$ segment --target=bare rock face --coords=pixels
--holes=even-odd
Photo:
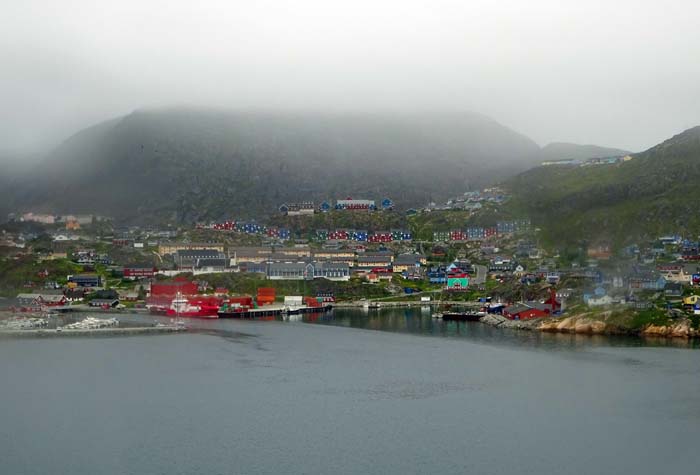
[[[649,336],[667,336],[669,332],[670,327],[661,325],[657,325],[649,324],[642,331],[642,335]]]
[[[623,333],[625,332],[613,325],[608,324],[603,321],[587,317],[583,315],[578,315],[559,319],[543,320],[540,324],[537,329],[544,332],[548,332],[569,333],[598,335],[603,334],[614,334]]]
[[[682,337],[686,338],[690,337],[692,329],[689,321],[685,320],[672,326],[670,332],[670,336],[675,337]]]
[[[591,324],[591,334],[599,334],[612,333],[617,332],[617,328],[612,328],[604,322],[600,321],[593,321]]]
[[[571,333],[575,332],[577,322],[577,318],[573,317],[567,317],[560,322],[557,326],[557,331],[564,333]]]
[[[558,330],[557,325],[558,327],[559,321],[557,320],[545,320],[543,321],[542,321],[538,328],[538,330],[545,332],[557,332]]]
[[[689,319],[684,318],[669,326],[657,325],[649,324],[642,330],[641,334],[645,336],[665,337],[684,338],[691,338],[700,336],[700,332],[692,327],[692,323]]]
[[[569,333],[593,335],[637,335],[659,337],[692,338],[700,337],[700,330],[694,329],[690,320],[686,318],[678,320],[672,325],[656,325],[650,324],[638,331],[623,327],[595,318],[591,318],[587,313],[566,317],[537,319],[520,321],[507,319],[499,315],[488,315],[479,320],[483,323],[502,328],[533,330],[556,333]]]
[[[591,320],[587,319],[582,319],[575,322],[574,328],[574,332],[582,334],[592,334],[592,324]]]

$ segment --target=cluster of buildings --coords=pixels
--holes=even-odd
[[[600,157],[583,160],[577,159],[572,159],[550,160],[541,162],[541,166],[558,166],[579,167],[583,167],[605,165],[611,165],[626,162],[632,160],[634,156],[628,155],[622,156]]]
[[[281,240],[289,240],[292,235],[291,231],[287,228],[269,227],[265,225],[253,222],[227,220],[227,221],[212,223],[208,225],[198,224],[197,229],[211,229],[221,231],[226,231],[265,236]]]
[[[366,251],[351,249],[312,249],[307,245],[299,245],[292,247],[280,246],[232,247],[224,251],[222,243],[172,243],[160,245],[159,251],[163,257],[171,258],[174,262],[175,270],[157,272],[174,275],[181,272],[191,272],[198,274],[217,272],[238,272],[263,274],[270,280],[296,280],[322,278],[333,280],[349,280],[352,275],[365,275],[382,271],[390,276],[396,273],[410,273],[413,277],[427,262],[427,257],[417,254],[400,254],[396,256],[389,250]],[[154,271],[150,268],[133,269],[125,268],[124,275],[132,276],[136,272],[149,273]]]
[[[344,229],[340,229],[330,230],[322,229],[315,232],[315,236],[316,240],[321,242],[328,241],[349,241],[373,243],[389,243],[397,241],[408,242],[412,241],[413,237],[412,233],[408,230],[402,229],[398,229],[370,232],[366,230]]]
[[[348,210],[363,211],[374,211],[378,209],[388,210],[393,209],[394,205],[392,201],[388,198],[383,199],[378,206],[374,200],[368,199],[356,199],[348,197],[348,198],[335,200],[335,205],[328,201],[324,201],[317,207],[313,201],[294,202],[282,204],[279,208],[280,213],[287,216],[310,216],[317,212],[327,212],[333,209],[340,211]]]
[[[480,241],[495,237],[513,234],[519,232],[525,232],[531,230],[531,225],[530,220],[524,219],[520,220],[498,222],[495,226],[483,227],[474,226],[463,229],[455,229],[447,231],[439,230],[433,232],[433,241],[438,242],[451,242]]]
[[[67,230],[76,230],[81,228],[81,226],[92,224],[94,220],[101,220],[105,218],[89,215],[57,215],[28,212],[23,214],[19,217],[19,221],[26,222],[33,222],[50,225],[64,225]]]
[[[330,241],[351,241],[373,243],[389,243],[398,241],[409,242],[413,240],[413,235],[410,230],[402,229],[383,230],[371,231],[359,229],[351,229],[333,229],[335,230],[321,229],[317,230],[312,234],[316,240],[321,242]],[[207,225],[198,225],[199,230],[205,228],[223,231],[236,232],[263,236],[281,241],[287,241],[292,238],[292,234],[291,230],[285,228],[271,227],[256,223],[233,221],[226,221]]]
[[[72,302],[82,301],[89,294],[103,289],[104,281],[100,275],[92,273],[67,275],[67,282],[66,286],[51,285],[52,288],[47,288],[35,293],[22,293],[16,296],[16,301],[18,306],[24,309],[37,310],[48,307],[58,307],[66,305]],[[100,299],[95,300],[100,304]]]
[[[464,210],[476,212],[482,209],[485,204],[489,203],[495,205],[500,205],[509,197],[501,187],[492,187],[481,190],[469,191],[458,197],[450,198],[444,205],[439,205],[433,202],[429,203],[422,211],[429,212],[439,210]]]
[[[358,199],[348,198],[346,199],[337,200],[335,206],[335,210],[355,210],[372,211],[377,209],[376,205],[374,200],[364,199]]]

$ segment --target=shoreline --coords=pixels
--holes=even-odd
[[[0,330],[0,338],[32,338],[55,337],[75,337],[98,336],[126,336],[175,333],[188,331],[185,327],[168,325],[170,326],[139,327],[83,329],[36,329],[14,330]]]
[[[599,336],[626,336],[639,338],[652,337],[661,338],[700,339],[700,329],[694,327],[689,318],[680,318],[667,325],[647,324],[640,328],[633,328],[617,322],[613,323],[584,314],[556,317],[539,318],[527,320],[511,320],[497,314],[490,314],[478,319],[480,323],[497,328],[554,333]],[[175,331],[169,327],[142,327],[110,328],[90,330],[63,330],[59,331],[48,329],[0,331],[0,336],[30,336],[45,337],[56,336],[127,335],[157,333],[169,333]],[[377,311],[387,309],[426,307],[446,304],[446,302],[388,301],[349,301],[347,302],[335,302],[332,307],[340,309],[364,309],[368,311]],[[81,312],[92,312],[103,315],[123,313],[136,315],[149,313],[144,309],[130,309],[108,310],[85,306],[77,306],[70,311]],[[0,318],[13,316],[34,317],[41,317],[45,314],[34,312],[12,312],[8,310],[0,310]],[[478,307],[477,303],[453,302],[454,305]],[[366,304],[373,305],[367,309]]]
[[[680,318],[671,325],[660,325],[648,324],[640,328],[632,328],[595,319],[582,315],[577,315],[562,317],[551,317],[527,320],[510,320],[499,315],[488,315],[481,318],[479,322],[493,327],[549,333],[572,334],[594,336],[627,336],[641,338],[649,337],[691,339],[700,338],[700,329],[693,328],[691,320],[685,318]]]

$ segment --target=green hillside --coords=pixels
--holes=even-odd
[[[521,174],[505,183],[514,196],[508,205],[511,212],[529,215],[535,223],[543,228],[543,236],[551,243],[572,243],[580,241],[608,240],[619,245],[668,233],[681,233],[694,236],[700,233],[700,202],[697,198],[698,183],[700,179],[700,127],[694,127],[644,152],[634,155],[632,160],[616,164],[580,167],[553,166],[536,168]]]

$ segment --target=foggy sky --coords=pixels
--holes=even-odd
[[[188,104],[229,108],[296,108],[340,111],[438,109],[481,112],[543,144],[553,141],[600,144],[640,151],[700,122],[700,1],[565,0],[441,1],[380,0],[168,1],[21,0],[4,2],[0,34],[0,150],[43,151],[85,126],[145,107]]]

